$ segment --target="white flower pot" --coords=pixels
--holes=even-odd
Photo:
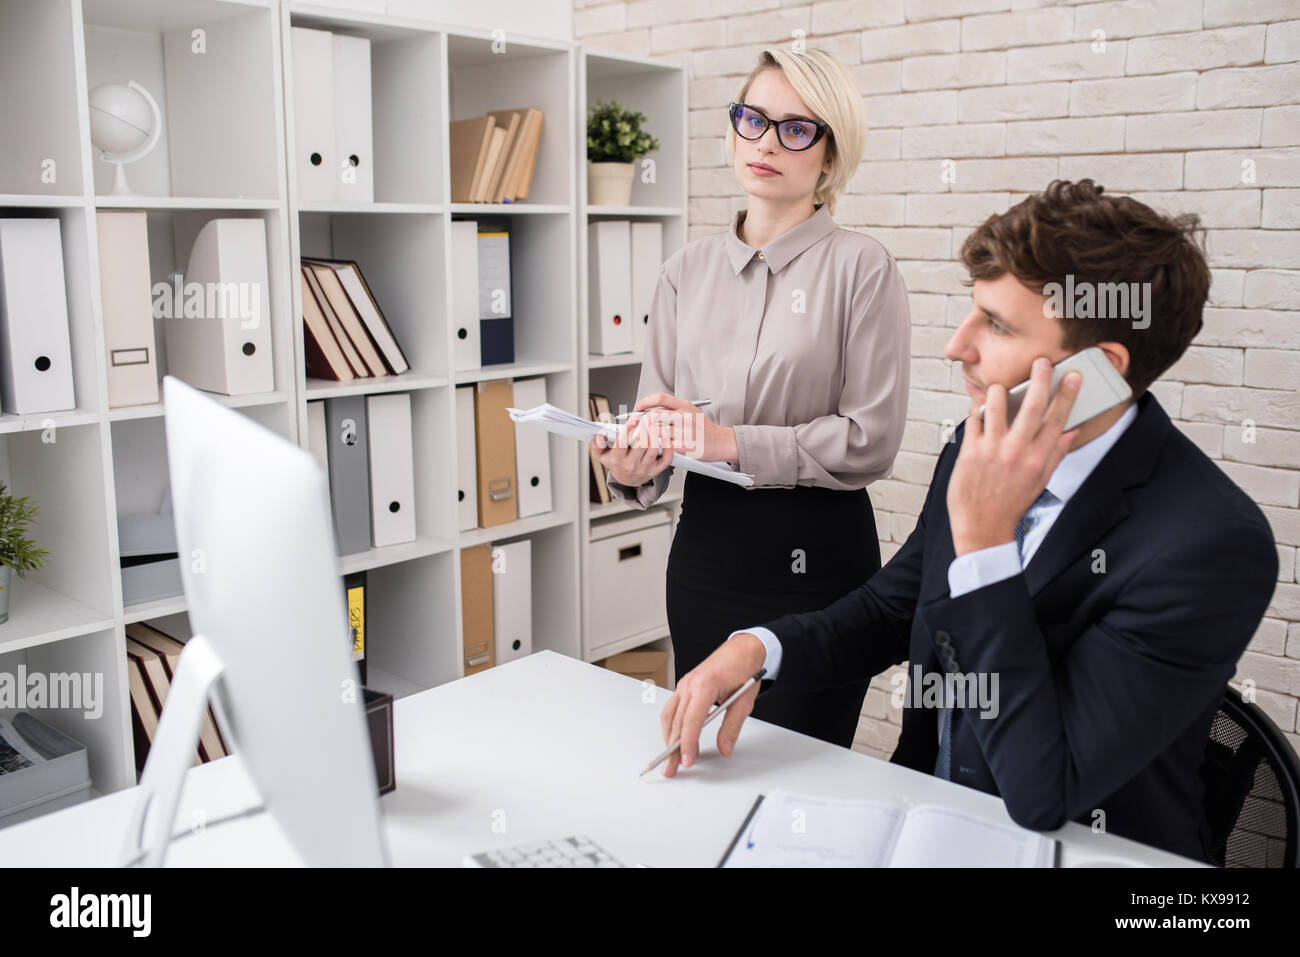
[[[629,206],[636,163],[630,162],[624,163],[612,162],[588,162],[588,206]]]

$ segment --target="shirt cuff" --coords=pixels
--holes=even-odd
[[[797,485],[798,473],[798,450],[794,426],[737,425],[732,427],[736,438],[739,471],[754,476],[754,486],[781,487],[793,488]]]
[[[954,598],[977,589],[1015,576],[1023,571],[1018,549],[1014,541],[969,552],[956,558],[949,564],[948,577],[950,597]]]
[[[735,631],[728,636],[728,640],[740,634],[750,634],[759,638],[766,650],[764,662],[762,666],[765,670],[764,680],[774,680],[777,676],[779,669],[782,653],[782,646],[776,635],[769,629],[762,627],[755,627],[742,629]]]
[[[674,469],[673,465],[669,467],[644,484],[636,487],[630,487],[618,482],[607,474],[606,484],[613,498],[620,500],[637,509],[645,509],[656,502],[665,492]]]

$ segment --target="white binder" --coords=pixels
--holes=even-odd
[[[317,458],[328,475],[327,431],[324,400],[315,400],[306,402],[307,414],[307,428],[308,448]]]
[[[159,402],[156,346],[152,309],[146,212],[133,210],[100,210],[96,212],[104,337],[107,361],[107,380],[110,408]]]
[[[300,203],[338,200],[339,171],[335,125],[335,97],[333,85],[333,36],[330,32],[299,27],[291,27],[295,126],[295,162]]]
[[[476,448],[476,428],[474,394],[474,386],[462,386],[456,388],[457,475],[459,531],[471,530],[478,527]]]
[[[589,223],[589,353],[599,355],[630,352],[633,348],[631,314],[631,270],[630,223],[624,219]]]
[[[662,262],[662,239],[663,227],[661,222],[633,222],[631,228],[632,312],[632,339],[634,352],[643,352],[650,309]]]
[[[492,553],[494,652],[494,665],[498,665],[532,654],[532,630],[531,542],[526,539],[514,543],[494,546]]]
[[[520,518],[552,511],[552,491],[549,434],[542,429],[515,427],[517,489],[518,493],[518,514]],[[523,408],[532,408],[546,403],[546,383],[544,377],[514,381],[513,401]]]
[[[337,199],[350,202],[372,202],[374,198],[373,183],[372,109],[371,88],[371,52],[369,39],[334,34],[333,39],[333,82],[336,159]]]
[[[168,372],[198,388],[223,395],[242,395],[274,391],[270,297],[264,220],[259,218],[225,218],[208,221],[196,237],[184,276],[186,308],[183,317],[163,319]],[[191,315],[189,296],[202,292],[200,315]]]
[[[454,345],[455,371],[481,368],[480,324],[479,310],[477,221],[458,221],[451,222],[452,302],[451,321],[455,336]]]
[[[410,395],[405,392],[367,396],[366,400],[369,452],[370,497],[372,512],[372,541],[375,548],[416,540],[411,409]]]
[[[60,224],[58,219],[0,219],[0,412],[21,415],[73,409],[75,405]]]

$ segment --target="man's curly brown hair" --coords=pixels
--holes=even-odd
[[[1136,395],[1140,395],[1181,356],[1202,327],[1202,313],[1209,293],[1210,275],[1203,248],[1203,229],[1196,213],[1168,217],[1129,197],[1109,195],[1089,178],[1077,181],[1055,180],[1041,193],[1029,196],[1005,212],[988,217],[964,242],[959,257],[970,273],[969,286],[976,280],[994,280],[1009,272],[1035,293],[1049,295],[1043,288],[1054,281],[1064,287],[1070,275],[1076,288],[1083,283],[1149,283],[1149,327],[1135,329],[1131,318],[1060,316],[1066,349],[1073,353],[1103,341],[1121,342],[1129,351],[1130,362],[1126,378]]]

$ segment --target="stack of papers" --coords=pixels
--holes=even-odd
[[[547,402],[528,410],[511,408],[507,410],[514,422],[535,426],[556,434],[587,442],[597,435],[603,435],[611,441],[616,440],[621,428],[613,423],[594,422],[566,412]],[[753,475],[739,472],[727,462],[703,462],[681,454],[674,454],[671,465],[746,487],[754,485]]]

